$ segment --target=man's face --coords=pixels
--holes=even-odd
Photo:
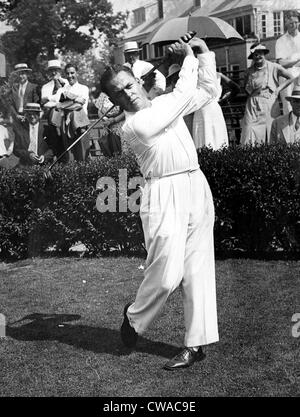
[[[300,98],[298,99],[292,99],[291,102],[292,109],[294,114],[298,117],[300,117]]]
[[[124,53],[125,57],[125,61],[129,63],[131,65],[132,65],[137,61],[139,57],[139,53],[135,51],[131,52],[126,52]]]
[[[296,33],[298,29],[299,21],[297,17],[290,17],[287,21],[287,29],[289,34],[294,34]]]
[[[50,80],[52,80],[60,78],[61,74],[61,70],[59,69],[51,68],[53,69],[49,69],[48,72]]]
[[[76,83],[78,79],[77,76],[77,72],[75,68],[74,67],[70,67],[66,69],[66,77],[70,85],[72,85]]]
[[[28,80],[28,75],[26,71],[20,71],[19,74],[19,81],[22,85],[23,84]]]
[[[37,123],[38,123],[40,117],[40,113],[39,112],[29,111],[30,112],[26,112],[25,115],[26,118],[30,124],[35,125]]]
[[[258,51],[260,50],[253,52],[253,59],[256,64],[261,65],[264,63],[265,59],[265,55],[263,51]]]
[[[109,95],[115,104],[119,106],[124,110],[131,112],[136,112],[144,108],[149,107],[150,103],[143,88],[132,75],[124,71],[121,71],[109,82],[108,87]]]

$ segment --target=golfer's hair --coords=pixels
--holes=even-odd
[[[109,85],[110,81],[119,73],[122,72],[126,72],[132,76],[134,79],[135,77],[131,69],[126,66],[119,67],[115,66],[107,66],[105,70],[101,77],[100,82],[100,87],[101,91],[109,96],[110,96]]]
[[[70,63],[68,63],[65,67],[64,71],[66,72],[69,68],[73,68],[77,71],[75,72],[78,72],[78,68],[76,64]]]
[[[297,17],[299,22],[300,18],[300,15],[298,11],[296,10],[290,10],[288,11],[287,11],[286,15],[286,19],[291,19],[293,17]]]

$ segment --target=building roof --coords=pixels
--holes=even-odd
[[[250,8],[258,7],[267,10],[277,10],[298,9],[300,8],[300,4],[299,0],[236,0],[206,0],[201,2],[204,4],[192,13],[193,16],[202,16],[215,15],[236,9],[241,8]]]

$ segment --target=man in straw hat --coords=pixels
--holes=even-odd
[[[185,326],[184,349],[163,366],[169,371],[190,366],[196,361],[203,359],[202,345],[218,342],[213,234],[214,210],[212,195],[206,179],[199,167],[197,155],[193,141],[183,120],[183,116],[192,112],[204,105],[218,95],[215,56],[207,47],[203,40],[191,39],[188,33],[184,38],[189,44],[180,40],[172,46],[173,52],[184,53],[185,57],[177,84],[172,93],[160,95],[151,101],[130,70],[123,69],[116,71],[112,68],[106,70],[101,79],[101,90],[107,94],[115,105],[119,105],[125,111],[126,119],[123,129],[125,138],[136,155],[145,180],[140,211],[147,251],[147,258],[143,281],[138,291],[134,302],[126,305],[124,309],[124,318],[121,330],[122,342],[131,349],[136,345],[139,334],[143,334],[161,311],[171,293],[182,283]],[[199,55],[195,58],[191,46],[199,46]]]
[[[148,73],[153,67],[152,63],[140,60],[140,50],[141,50],[138,46],[137,42],[133,41],[129,41],[124,43],[124,54],[126,63],[124,65],[130,68],[137,79],[141,79],[141,77]],[[159,95],[165,91],[166,85],[166,80],[163,74],[159,70],[155,70],[155,80],[154,84],[152,88],[155,92],[155,95]],[[152,91],[153,98],[151,95],[150,99],[155,98]]]
[[[41,102],[48,122],[47,135],[51,141],[52,147],[56,156],[60,155],[63,151],[64,147],[61,135],[60,128],[57,126],[53,116],[55,107],[57,106],[60,100],[63,89],[68,84],[68,80],[61,76],[63,69],[62,69],[60,61],[56,59],[48,61],[47,69],[47,73],[49,80],[47,83],[42,86],[41,93]]]
[[[286,25],[287,29],[286,33],[277,39],[275,46],[275,55],[278,63],[284,67],[291,75],[293,77],[300,76],[300,43],[299,20],[299,12],[295,10],[290,10],[286,15]],[[283,108],[283,114],[288,114],[292,109],[291,105],[289,100],[285,100],[285,96],[290,96],[294,85],[300,82],[296,81],[285,89],[281,91],[280,95],[282,100]],[[284,78],[280,78],[280,83],[284,82]]]
[[[20,165],[37,165],[49,162],[53,159],[53,151],[49,147],[47,143],[47,139],[44,134],[44,128],[40,120],[42,111],[40,105],[37,103],[27,103],[24,108],[25,120],[25,127],[23,135],[15,139],[14,152],[15,155],[20,158]]]
[[[24,108],[28,102],[35,103],[39,102],[39,95],[38,86],[28,80],[28,76],[32,70],[28,66],[26,63],[15,64],[14,72],[17,77],[17,82],[12,87],[10,97],[10,113],[12,117],[13,121],[13,128],[16,138],[23,135],[24,124],[25,120],[24,113]]]
[[[286,100],[291,104],[292,110],[287,114],[280,116],[273,121],[271,130],[270,141],[271,144],[278,143],[285,143],[285,144],[298,142],[300,144],[300,85],[296,85],[293,90],[291,95],[286,96]]]
[[[61,93],[64,86],[68,84],[68,80],[61,77],[62,69],[61,64],[58,59],[48,61],[47,70],[47,74],[50,81],[42,86],[41,93],[41,102],[44,107],[49,108],[55,107],[55,105],[59,102]]]

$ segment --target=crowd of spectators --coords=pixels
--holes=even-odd
[[[31,70],[26,63],[19,63],[14,66],[14,72],[18,80],[11,88],[9,96],[9,106],[0,106],[0,167],[10,168],[18,166],[39,165],[51,162],[60,155],[80,136],[87,130],[90,123],[88,115],[89,89],[78,81],[78,68],[70,62],[64,69],[58,59],[48,60],[47,73],[48,82],[40,88],[30,81]],[[287,32],[276,41],[276,62],[267,61],[266,56],[270,51],[263,44],[256,42],[251,48],[249,58],[253,62],[245,73],[244,86],[247,97],[244,116],[241,121],[241,132],[240,145],[274,143],[292,143],[300,141],[300,47],[299,14],[291,11],[287,16]],[[197,149],[207,145],[216,150],[229,144],[226,124],[220,104],[229,104],[229,97],[238,94],[241,90],[240,86],[223,74],[219,73],[219,95],[216,99],[185,119],[186,124],[192,136]],[[105,156],[111,156],[127,148],[122,136],[123,110],[115,106],[103,92],[92,103],[97,108],[98,116],[103,117],[110,108],[110,112],[101,122],[101,135],[97,144],[88,134],[70,150],[62,161],[84,161],[89,157],[91,146],[101,150]],[[181,66],[174,63],[170,66],[166,77],[150,63],[140,60],[140,49],[137,43],[131,41],[124,44],[125,68],[133,74],[142,83],[150,100],[157,96],[172,91],[176,84]],[[281,99],[281,108],[279,101],[279,94]]]

